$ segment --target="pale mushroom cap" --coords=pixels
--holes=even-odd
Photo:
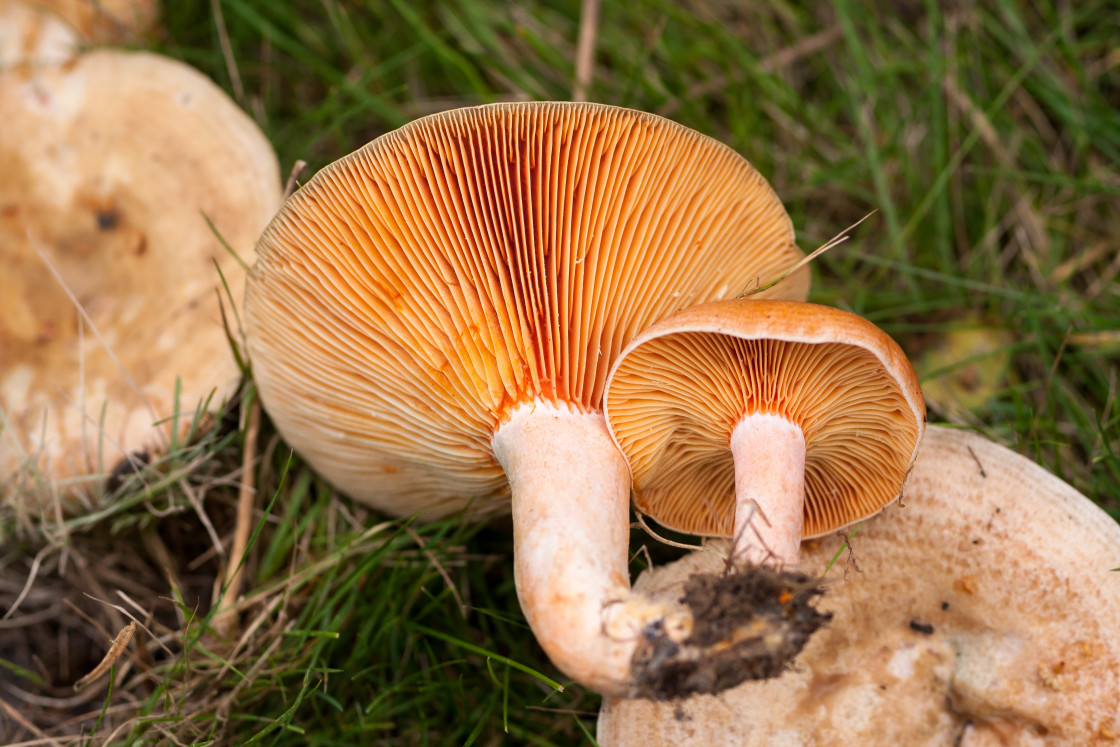
[[[16,65],[59,64],[77,54],[83,42],[98,44],[120,44],[138,40],[149,34],[155,26],[158,14],[158,0],[0,0],[0,69]]]
[[[804,537],[827,533],[877,511],[898,496],[914,457],[924,427],[925,407],[914,372],[899,346],[870,322],[843,310],[800,302],[739,299],[715,302],[683,310],[645,329],[620,356],[609,380],[604,409],[613,438],[631,464],[637,508],[662,524],[680,531],[702,535],[731,536],[735,510],[735,474],[729,443],[732,432],[745,415],[760,413],[779,415],[803,429],[806,444]]]
[[[892,507],[861,525],[852,540],[852,563],[844,553],[829,573],[831,581],[819,607],[833,613],[832,623],[810,640],[792,670],[775,680],[747,683],[716,697],[700,696],[677,704],[608,699],[600,716],[598,738],[603,747],[827,745],[1089,745],[1114,743],[1120,732],[1120,573],[1120,526],[1085,497],[1029,460],[974,434],[931,425],[925,434],[906,494],[906,507]],[[724,562],[717,552],[700,552],[637,580],[636,591],[668,593],[690,573],[718,571]],[[823,573],[842,545],[838,537],[803,544],[801,565],[810,572]]]
[[[118,44],[137,39],[149,33],[155,27],[159,12],[159,0],[29,0],[49,8],[75,27],[84,39],[97,43]]]
[[[167,445],[172,417],[178,380],[181,433],[185,433],[200,402],[208,398],[214,410],[232,393],[240,377],[221,319],[218,293],[231,311],[215,262],[221,268],[233,299],[242,297],[245,273],[208,226],[206,218],[245,262],[252,262],[254,241],[280,204],[281,188],[277,161],[266,138],[217,86],[187,65],[151,54],[104,51],[81,55],[65,67],[0,73],[0,110],[6,114],[0,133],[0,266],[0,482],[33,487],[111,470],[126,454]],[[94,324],[84,324],[52,266]]]
[[[47,65],[60,64],[75,54],[81,44],[81,36],[73,26],[43,6],[22,0],[0,0],[0,70],[21,65]]]
[[[247,294],[247,320],[254,375],[268,411],[284,436],[316,469],[349,494],[389,512],[440,515],[460,510],[471,499],[477,512],[508,511],[508,484],[490,448],[494,430],[517,406],[537,400],[582,411],[598,410],[609,365],[631,337],[652,320],[687,304],[730,295],[777,277],[800,258],[789,219],[767,182],[732,149],[657,116],[596,104],[538,103],[494,105],[435,114],[389,134],[324,169],[288,201],[262,238]],[[801,299],[807,293],[808,276],[802,270],[772,291]]]

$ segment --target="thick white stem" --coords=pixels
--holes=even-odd
[[[520,408],[498,429],[493,440],[494,452],[511,483],[514,530],[515,580],[521,606],[533,632],[553,663],[574,680],[604,694],[626,695],[631,679],[630,662],[644,624],[661,613],[631,596],[628,568],[630,472],[624,459],[613,443],[600,414],[579,413],[539,403]]]
[[[769,414],[752,414],[744,417],[732,432],[730,443],[735,465],[736,508],[732,557],[758,564],[792,567],[798,562],[802,532],[805,488],[804,481],[806,446],[803,432],[800,427],[780,416]]]

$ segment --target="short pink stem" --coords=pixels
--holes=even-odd
[[[798,562],[802,532],[804,505],[805,437],[800,427],[778,415],[757,413],[745,416],[732,432],[730,443],[735,465],[736,507],[734,529],[733,558],[751,563],[791,567]]]

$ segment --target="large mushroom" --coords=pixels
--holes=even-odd
[[[800,564],[809,572],[833,578],[821,606],[834,612],[836,622],[809,641],[794,668],[775,680],[745,683],[718,696],[699,696],[684,702],[606,699],[599,718],[598,741],[605,747],[767,746],[774,745],[956,745],[1104,745],[1120,740],[1120,606],[1120,526],[1092,502],[1028,459],[972,433],[932,425],[927,430],[906,493],[906,508],[891,508],[860,524],[847,551],[841,538],[805,543]],[[690,575],[722,568],[720,551],[697,552],[676,563],[643,575],[634,588],[649,595],[673,594]]]
[[[0,382],[0,483],[5,499],[25,504],[93,493],[83,489],[124,463],[136,464],[188,432],[199,407],[217,408],[234,391],[240,377],[220,311],[220,297],[241,298],[246,272],[222,241],[251,263],[254,241],[280,204],[282,187],[272,147],[254,123],[209,79],[186,65],[153,54],[104,51],[83,54],[64,67],[0,73],[0,165]]]
[[[900,495],[925,426],[925,407],[915,374],[900,347],[877,327],[853,313],[805,302],[739,299],[693,306],[661,320],[642,331],[620,356],[609,376],[604,408],[611,435],[632,466],[636,508],[668,527],[692,534],[734,537],[732,557],[738,562],[796,567],[801,539],[825,534],[877,512]]]
[[[685,305],[728,296],[777,278],[799,260],[790,221],[764,178],[731,149],[667,120],[630,110],[591,104],[542,103],[494,105],[435,114],[388,134],[321,171],[285,204],[258,244],[258,262],[250,276],[246,304],[251,360],[262,401],[283,435],[317,470],[353,497],[389,513],[438,517],[465,510],[485,516],[513,510],[516,586],[528,621],[551,660],[571,678],[603,693],[626,694],[635,682],[630,661],[646,630],[683,631],[689,620],[630,595],[627,559],[630,472],[608,436],[599,408],[610,363],[631,338],[653,320]],[[803,268],[772,289],[773,294],[804,298],[809,278]]]

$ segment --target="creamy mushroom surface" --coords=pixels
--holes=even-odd
[[[102,44],[117,44],[134,43],[149,35],[155,26],[158,13],[158,0],[0,0],[0,70],[15,66],[33,67],[62,64],[80,53],[83,43]]]
[[[253,242],[280,204],[279,168],[269,143],[253,122],[209,79],[186,65],[150,54],[103,51],[80,55],[65,66],[0,72],[0,110],[6,113],[0,133],[0,161],[5,167],[0,186],[0,438],[0,479],[7,495],[52,500],[112,471],[123,459],[163,448],[190,428],[198,408],[216,409],[241,380],[220,311],[220,296],[229,312],[241,296],[246,274],[223,240],[246,261],[253,260]]]
[[[933,425],[927,429],[903,502],[859,524],[848,550],[838,536],[804,543],[802,568],[818,575],[844,550],[825,578],[828,589],[820,607],[834,614],[830,625],[808,642],[795,666],[778,679],[745,683],[722,694],[666,703],[607,698],[599,719],[598,740],[604,747],[832,745],[1112,745],[1120,734],[1120,581],[1113,569],[1120,566],[1120,526],[1092,502],[1031,461],[975,434]],[[695,572],[710,572],[723,562],[718,552],[700,552],[640,578],[634,588],[645,593],[667,593]]]

